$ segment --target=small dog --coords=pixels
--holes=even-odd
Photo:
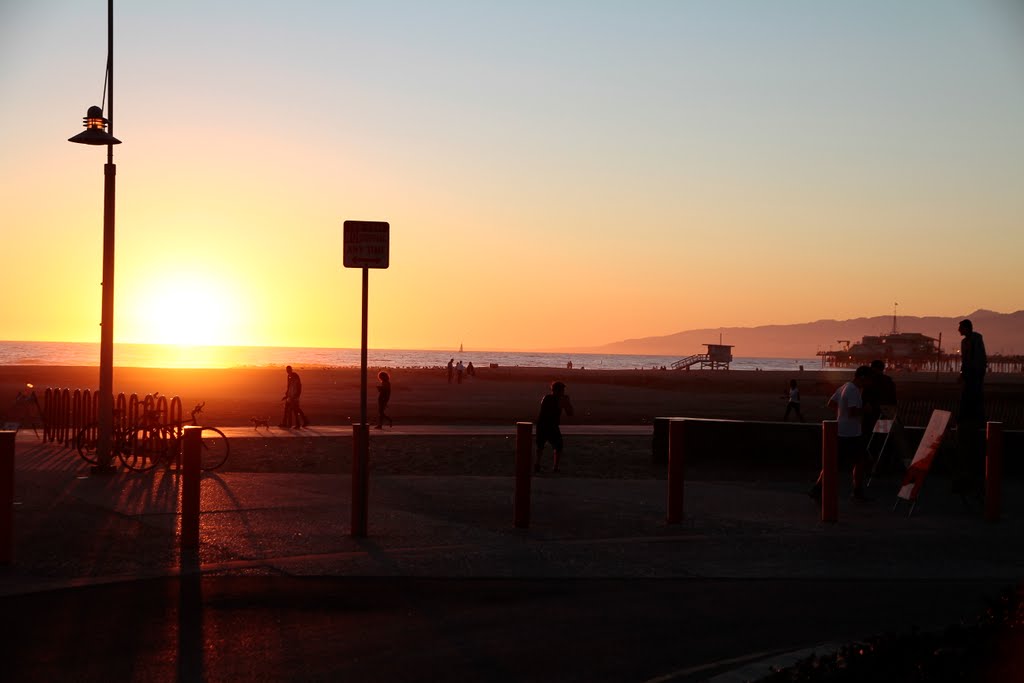
[[[254,424],[254,429],[258,431],[261,427],[269,430],[269,417],[262,418],[253,416],[250,421]]]

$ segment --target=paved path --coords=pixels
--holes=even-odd
[[[864,504],[841,500],[839,523],[823,525],[799,482],[690,481],[686,487],[686,521],[667,526],[663,480],[602,480],[544,476],[533,479],[531,528],[512,528],[513,481],[504,477],[381,476],[371,479],[368,539],[350,538],[350,479],[343,475],[213,473],[202,480],[202,544],[198,554],[182,553],[177,546],[179,480],[167,472],[94,477],[64,450],[21,441],[16,456],[15,562],[0,575],[0,605],[5,623],[20,625],[0,653],[13,666],[13,680],[59,678],[73,669],[80,680],[231,678],[336,680],[347,677],[374,680],[702,680],[746,665],[765,669],[783,653],[887,631],[948,624],[980,611],[985,599],[1024,576],[1024,482],[1007,482],[1005,518],[994,525],[945,492],[949,482],[937,476],[927,482],[914,518],[890,510],[898,481],[885,478],[872,487],[878,500]],[[465,433],[430,426],[419,433]]]

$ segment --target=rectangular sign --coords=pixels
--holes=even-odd
[[[389,223],[377,221],[363,221],[345,220],[344,225],[343,265],[347,268],[381,268],[385,269],[389,267]]]

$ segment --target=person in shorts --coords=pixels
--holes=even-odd
[[[870,380],[871,370],[869,366],[865,365],[857,368],[853,379],[839,387],[828,400],[827,407],[836,410],[837,420],[837,448],[839,462],[852,462],[852,489],[851,498],[858,500],[865,500],[864,483],[867,467],[866,449],[862,429],[862,416],[863,408],[862,391]],[[816,482],[808,494],[816,501],[821,501],[823,472],[820,472]]]
[[[566,385],[560,381],[556,381],[551,384],[551,393],[547,394],[542,400],[537,420],[536,435],[537,454],[534,471],[538,473],[542,471],[541,465],[542,456],[544,445],[550,443],[553,450],[553,472],[559,472],[559,459],[564,447],[562,435],[560,429],[560,418],[563,411],[569,416],[573,416],[573,409],[569,396],[565,393]]]

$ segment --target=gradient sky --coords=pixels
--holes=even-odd
[[[391,222],[390,269],[370,271],[370,346],[387,348],[535,349],[581,347],[696,328],[789,323],[887,314],[958,315],[983,307],[1007,313],[1024,307],[1024,4],[1018,0],[892,0],[452,1],[423,2],[124,0],[115,3],[115,120],[117,179],[116,341],[359,347],[361,272],[342,268],[342,222],[348,218]],[[104,148],[69,144],[88,106],[102,104],[107,8],[104,0],[5,0],[0,6],[0,89],[8,134],[0,158],[5,287],[0,339],[96,341],[99,336]]]

